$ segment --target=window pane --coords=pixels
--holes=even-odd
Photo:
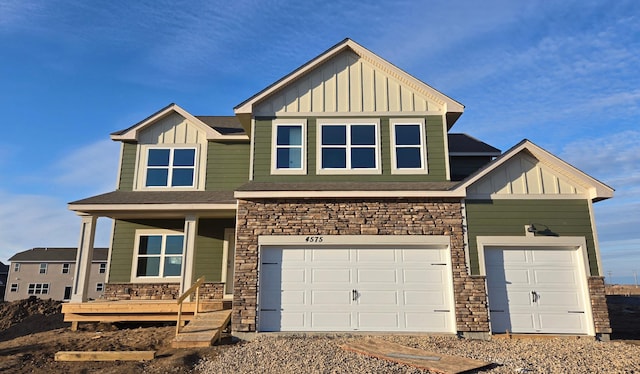
[[[351,145],[376,145],[375,132],[375,125],[351,125]]]
[[[277,145],[302,145],[302,127],[297,125],[293,126],[277,126]]]
[[[195,154],[195,149],[175,149],[174,153],[173,166],[194,166]]]
[[[139,253],[140,255],[161,254],[162,236],[156,235],[151,236],[140,236]]]
[[[293,168],[301,168],[301,148],[277,148],[277,154],[276,167],[280,169]]]
[[[182,261],[182,257],[176,256],[165,257],[164,266],[164,270],[163,274],[166,278],[166,276],[180,276],[181,274]]]
[[[173,172],[171,186],[193,186],[194,169],[174,169]]]
[[[396,149],[396,168],[421,168],[422,164],[420,154],[420,149],[411,147],[412,148],[400,148]]]
[[[346,149],[342,148],[322,148],[322,168],[346,168]]]
[[[168,174],[168,169],[147,169],[147,175],[146,186],[167,186]]]
[[[138,258],[137,277],[145,276],[159,276],[160,257],[143,257]]]
[[[170,149],[149,149],[148,153],[148,157],[147,166],[169,166],[169,159]]]
[[[168,254],[182,254],[183,252],[183,242],[184,236],[182,235],[168,235],[166,238],[166,244],[165,253]]]
[[[328,126],[324,125],[326,126],[322,126],[322,145],[346,145],[346,126]]]
[[[375,152],[375,148],[355,148],[351,150],[351,166],[353,169],[360,168],[376,168]]]
[[[421,145],[420,130],[419,125],[395,125],[395,139],[396,145]]]

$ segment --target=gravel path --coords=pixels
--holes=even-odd
[[[422,336],[401,336],[383,335],[376,338],[444,354],[461,356],[496,363],[494,367],[479,372],[494,373],[640,373],[640,346],[619,342],[597,342],[590,338],[578,339],[563,338],[514,340],[496,339],[489,341],[475,341],[459,339],[452,337]],[[354,373],[428,373],[422,370],[342,350],[339,346],[347,342],[364,338],[364,336],[342,335],[298,336],[278,336],[263,334],[252,341],[239,343],[227,349],[215,359],[204,359],[195,368],[198,373]]]

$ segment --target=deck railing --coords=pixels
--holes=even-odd
[[[196,301],[195,303],[194,318],[198,314],[199,308],[199,301],[200,299],[199,294],[199,290],[201,286],[205,281],[205,277],[203,276],[198,278],[196,282],[177,299],[177,302],[179,306],[178,310],[178,314],[176,328],[176,336],[179,334],[182,323],[181,316],[182,318],[182,307],[184,300],[188,298],[192,294],[195,292]]]

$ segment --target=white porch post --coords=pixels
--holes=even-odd
[[[194,215],[185,216],[184,237],[184,250],[182,274],[184,275],[181,278],[180,293],[184,293],[193,283],[193,269],[195,252],[195,248],[198,229],[198,217]]]
[[[87,295],[89,283],[90,268],[93,257],[94,247],[94,240],[96,227],[97,217],[90,215],[82,215],[81,228],[79,243],[76,258],[76,263],[73,287],[73,293],[71,299],[72,302],[83,302],[87,301]]]

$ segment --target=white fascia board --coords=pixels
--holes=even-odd
[[[396,197],[403,198],[426,197],[433,198],[437,197],[458,198],[465,197],[465,190],[455,190],[453,191],[236,191],[233,196],[238,199],[265,198],[391,198]]]
[[[614,190],[610,187],[590,176],[540,147],[526,139],[518,146],[506,152],[480,173],[456,187],[456,190],[464,190],[472,184],[487,175],[519,153],[525,150],[529,151],[536,159],[563,174],[582,185],[589,193],[589,198],[592,199],[598,198],[603,199],[612,198]]]
[[[248,135],[223,135],[200,120],[176,104],[174,104],[158,112],[129,130],[123,134],[117,135],[111,135],[111,139],[115,141],[137,141],[139,136],[140,131],[172,112],[174,112],[185,118],[205,132],[207,140],[219,140],[223,139],[228,140],[247,140],[249,139]]]
[[[146,212],[169,211],[197,211],[236,210],[237,204],[233,203],[227,204],[196,203],[198,204],[91,204],[81,205],[69,204],[68,209],[76,212],[79,214],[95,212]]]

